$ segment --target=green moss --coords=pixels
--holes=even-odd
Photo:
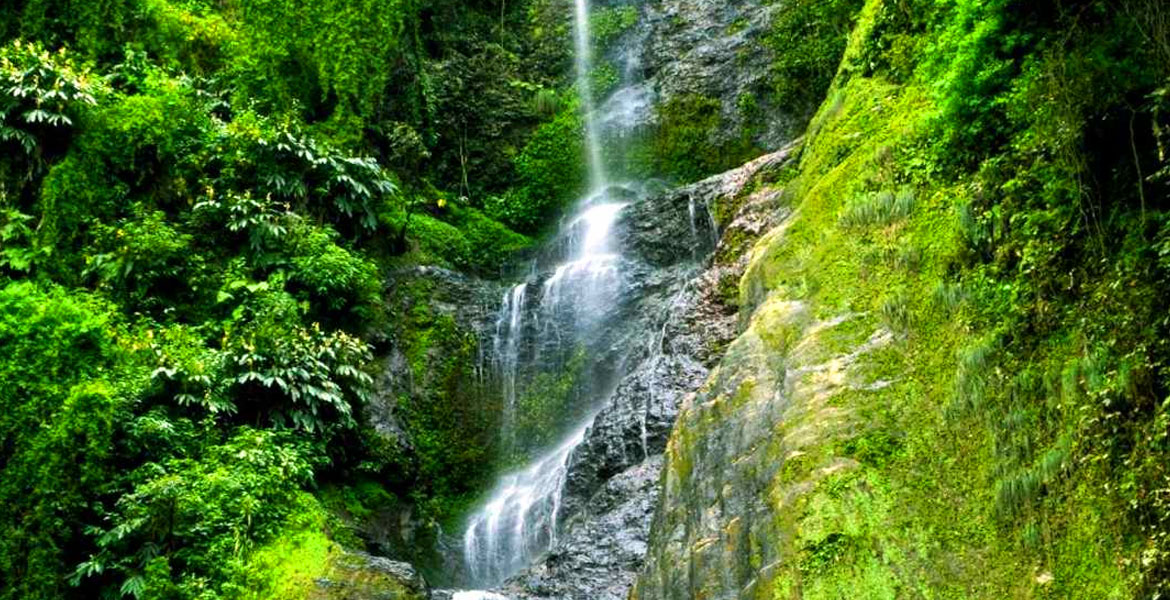
[[[599,48],[604,48],[623,33],[629,30],[637,23],[638,15],[637,6],[621,6],[605,7],[595,9],[590,17],[590,24],[594,40],[594,45]]]
[[[318,581],[328,573],[330,562],[341,552],[341,548],[326,535],[327,516],[316,501],[307,496],[302,499],[303,510],[289,520],[282,531],[267,544],[256,549],[248,558],[245,574],[241,575],[246,591],[240,597],[247,600],[304,600],[309,599]]]
[[[330,518],[313,497],[306,495],[301,500],[301,509],[269,543],[253,551],[243,563],[234,584],[235,588],[230,597],[246,600],[336,600],[355,597],[375,597],[390,600],[420,600],[422,596],[411,582],[403,581],[370,567],[364,557],[348,552],[329,537]]]
[[[475,208],[461,205],[446,207],[440,214],[424,212],[410,215],[408,223],[405,212],[393,210],[381,214],[380,221],[389,231],[401,231],[405,224],[409,251],[399,262],[411,264],[427,264],[495,275],[515,253],[531,245],[531,239],[514,231]],[[489,203],[489,207],[500,209],[495,205]]]
[[[856,14],[863,4],[863,0],[799,0],[785,3],[779,8],[765,43],[773,51],[775,58],[772,68],[771,80],[777,104],[794,113],[796,124],[794,134],[805,123],[823,100],[837,70]]]
[[[668,177],[679,182],[692,182],[712,174],[728,170],[761,153],[752,140],[750,131],[742,131],[737,138],[716,142],[720,135],[728,126],[723,116],[723,104],[719,100],[692,94],[675,97],[657,106],[657,125],[645,138],[637,141],[629,152],[630,169],[635,173]]]
[[[1132,387],[1137,365],[1086,341],[1108,317],[1087,298],[1146,314],[1148,295],[1093,292],[1098,282],[1065,297],[1070,271],[1086,282],[1114,281],[1142,243],[1122,234],[1108,255],[1113,275],[1060,260],[1061,252],[1082,253],[1076,230],[1051,229],[1075,203],[1063,193],[1074,168],[1042,166],[1001,146],[976,147],[987,162],[976,179],[949,169],[956,159],[932,143],[941,126],[965,136],[962,120],[997,108],[965,105],[980,94],[969,85],[1011,86],[1002,81],[956,82],[942,101],[910,57],[929,39],[920,16],[898,16],[890,3],[869,2],[862,12],[840,76],[813,121],[797,175],[786,187],[798,211],[792,221],[760,241],[740,288],[741,305],[756,312],[751,329],[780,354],[793,352],[791,328],[766,317],[776,303],[801,299],[818,320],[852,316],[832,327],[799,333],[797,364],[824,362],[860,347],[876,328],[897,333],[892,343],[859,357],[849,372],[874,386],[840,390],[821,400],[843,419],[798,394],[837,371],[802,375],[779,436],[802,440],[796,454],[788,441],[768,446],[782,466],[771,490],[782,540],[798,535],[797,555],[771,577],[763,597],[930,597],[939,598],[1132,597],[1136,589],[1157,589],[1157,558],[1138,568],[1138,556],[1162,556],[1123,508],[1145,502],[1109,483],[1130,476],[1105,464],[1121,456],[1077,440],[1084,434],[1109,446],[1112,434],[1089,427],[1075,411],[1101,411],[1079,399],[1143,397]],[[698,446],[690,437],[716,433],[721,425],[686,421],[693,432],[677,432],[668,460],[677,477],[690,476]],[[1063,139],[1047,130],[1023,133],[1017,144]],[[1151,289],[1161,277],[1130,274],[1131,290]],[[965,24],[993,9],[971,5],[954,17]],[[1030,220],[1016,243],[1003,236],[1020,219]],[[1126,456],[1161,456],[1160,445],[1122,452]],[[965,78],[980,62],[965,60],[951,76]],[[824,469],[846,459],[854,466],[826,477]],[[1029,127],[1043,129],[1052,111],[1046,107]],[[1003,190],[1002,204],[988,208],[989,190]],[[985,30],[969,43],[995,45]],[[1061,294],[1065,312],[1053,305],[1052,294]],[[1032,86],[1026,69],[1015,85]],[[1135,215],[1117,208],[1118,224]],[[979,127],[1002,127],[993,115]],[[1092,467],[1078,461],[1114,457]],[[724,368],[737,360],[733,343]],[[1159,353],[1140,359],[1160,365]],[[988,212],[973,215],[972,201]]]
[[[621,76],[616,66],[612,63],[608,61],[604,61],[595,66],[590,76],[591,84],[591,89],[595,97],[595,101],[599,101],[607,97],[616,87],[621,81]]]
[[[520,384],[516,407],[516,447],[512,448],[513,461],[522,463],[531,457],[531,453],[545,449],[564,436],[568,427],[575,426],[584,415],[580,413],[580,407],[586,403],[580,399],[586,364],[586,358],[583,350],[579,350],[571,355],[559,371],[554,373],[538,373]]]
[[[423,518],[443,521],[456,517],[470,503],[492,475],[498,442],[500,399],[480,386],[474,370],[478,364],[478,342],[474,333],[460,327],[452,315],[437,310],[434,305],[445,291],[434,282],[421,277],[405,279],[391,294],[399,327],[395,335],[411,371],[411,386],[398,397],[402,419],[418,460],[417,485],[411,490],[412,498],[422,503]]]

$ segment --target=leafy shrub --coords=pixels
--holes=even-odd
[[[312,227],[304,224],[296,224],[289,236],[287,253],[289,257],[289,280],[292,287],[306,290],[315,303],[326,308],[317,314],[342,313],[347,309],[362,308],[376,301],[380,287],[377,267],[371,262],[337,245],[338,234],[333,229]]]
[[[135,29],[134,9],[137,0],[111,0],[104,2],[91,2],[84,0],[14,0],[13,13],[19,14],[19,30],[11,33],[45,41],[56,47],[74,43],[90,58],[107,55],[115,51],[125,38],[124,32]]]
[[[490,42],[472,51],[463,48],[450,52],[437,63],[426,85],[430,87],[427,110],[433,111],[436,137],[431,148],[434,159],[431,163],[436,182],[445,182],[445,187],[457,190],[457,197],[465,197],[474,202],[517,184],[516,158],[518,150],[527,144],[531,130],[538,125],[531,96],[542,86],[529,82],[522,72],[520,57],[506,46]]]
[[[586,184],[583,127],[576,102],[561,111],[554,120],[541,126],[534,134],[516,160],[516,168],[521,184],[519,189],[508,195],[489,199],[485,206],[488,216],[518,231],[531,233],[536,231],[563,207],[582,193]]]
[[[70,294],[57,287],[42,288],[29,283],[15,283],[0,289],[0,348],[6,359],[0,362],[0,448],[4,448],[4,459],[0,464],[0,502],[7,508],[0,517],[0,580],[0,599],[64,597],[66,572],[84,557],[84,549],[74,543],[85,523],[96,522],[100,509],[96,502],[117,490],[117,470],[112,458],[116,448],[116,427],[126,417],[135,376],[117,368],[119,351],[113,337],[107,307],[82,294]]]
[[[87,257],[87,273],[96,276],[98,287],[123,298],[127,307],[136,307],[153,295],[167,296],[157,286],[168,281],[175,282],[175,287],[182,287],[183,264],[190,258],[191,236],[178,232],[166,222],[163,212],[134,211],[144,214],[142,220],[127,220],[116,226],[100,226],[95,234],[98,253]]]
[[[377,227],[377,209],[385,199],[397,193],[397,187],[390,173],[384,170],[374,158],[349,155],[309,137],[286,130],[279,130],[271,138],[261,137],[256,148],[258,170],[257,174],[259,191],[289,202],[301,212],[315,216],[354,220],[368,231]]]
[[[460,231],[467,242],[469,250],[468,262],[459,266],[465,266],[480,272],[491,273],[500,269],[522,249],[530,245],[532,240],[507,228],[502,224],[489,218],[482,212],[474,208],[457,206],[453,208],[450,220]]]
[[[116,96],[93,111],[73,154],[83,158],[90,168],[116,178],[134,190],[148,189],[149,184],[169,184],[176,178],[190,174],[187,169],[197,167],[203,156],[203,150],[216,127],[208,110],[194,88],[155,73],[146,76],[142,93]],[[159,200],[173,200],[164,197]]]
[[[229,191],[221,197],[216,195],[214,189],[209,187],[206,198],[193,206],[193,216],[196,224],[208,226],[223,226],[226,231],[236,235],[236,247],[246,247],[260,265],[266,265],[271,259],[271,254],[276,246],[288,234],[288,222],[293,217],[291,213],[272,200],[271,196],[257,198],[248,192],[240,193]],[[247,239],[246,246],[241,241]]]
[[[32,227],[32,216],[23,213],[9,205],[7,194],[0,193],[0,268],[0,272],[20,273],[30,271],[38,258],[43,257],[44,249],[38,250],[34,248],[35,238],[35,233]]]
[[[799,123],[805,123],[823,100],[835,74],[842,57],[854,17],[863,3],[859,0],[798,0],[781,6],[765,42],[775,55],[771,76],[773,89],[779,104],[796,115]]]
[[[108,524],[94,532],[98,553],[78,566],[73,577],[75,584],[94,576],[114,580],[124,595],[144,597],[203,598],[217,593],[220,583],[229,578],[232,566],[243,561],[255,545],[270,538],[298,504],[301,486],[311,480],[315,455],[308,445],[281,433],[241,428],[222,444],[210,445],[199,456],[147,463],[129,476],[134,487],[117,501],[115,510],[108,516]]]
[[[313,112],[331,99],[340,104],[342,111],[369,116],[382,105],[389,83],[407,40],[406,21],[414,16],[412,5],[402,0],[327,0],[306,4],[277,0],[243,0],[237,4],[240,37],[231,44],[229,51],[233,59],[230,70],[241,88],[252,96],[273,102],[273,108],[288,109],[299,106]]]
[[[197,353],[194,360],[175,360],[176,355],[162,347],[155,352],[163,360],[153,375],[158,383],[174,393],[173,400],[178,405],[199,407],[213,414],[236,415],[245,422],[265,421],[277,426],[324,434],[352,426],[353,406],[365,400],[372,379],[360,369],[370,358],[370,346],[347,333],[326,331],[316,324],[307,327],[301,324],[301,308],[290,295],[280,290],[283,282],[278,276],[273,281],[236,286],[229,284],[219,297],[238,301],[220,348]]]
[[[21,150],[29,162],[28,168],[36,170],[42,168],[45,151],[60,150],[46,145],[57,140],[52,136],[74,127],[81,106],[95,105],[99,87],[84,70],[78,68],[64,52],[50,53],[38,44],[15,41],[0,47],[0,148],[15,146]]]

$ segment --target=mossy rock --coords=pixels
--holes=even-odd
[[[431,596],[426,582],[409,564],[392,561],[388,559],[355,552],[345,552],[332,555],[324,576],[316,580],[315,587],[309,596],[309,600],[428,600]]]

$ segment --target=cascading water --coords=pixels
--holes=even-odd
[[[519,378],[524,349],[531,348],[528,363],[540,363],[542,349],[551,345],[558,351],[586,346],[606,324],[606,314],[621,283],[620,260],[612,235],[629,191],[607,184],[590,82],[592,55],[588,0],[576,0],[575,22],[577,85],[584,113],[590,192],[578,203],[575,215],[565,221],[559,236],[563,259],[540,284],[524,282],[504,294],[493,346],[505,401],[504,444],[511,451],[515,442]],[[471,517],[463,538],[463,556],[470,581],[477,585],[494,586],[524,568],[555,544],[563,490],[570,456],[583,439],[596,411],[592,411],[556,447],[530,462],[528,466],[503,477],[479,510]],[[539,288],[539,298],[529,298],[530,292]],[[591,404],[599,405],[604,398],[592,398]],[[538,338],[525,340],[525,334]]]
[[[517,396],[516,383],[523,323],[522,318],[526,298],[527,284],[521,282],[505,293],[496,326],[493,348],[497,363],[497,369],[501,376],[504,401],[503,433],[502,437],[505,448],[511,449],[514,444],[514,425]]]
[[[549,453],[539,457],[527,467],[504,477],[480,510],[472,517],[464,536],[463,555],[471,581],[494,585],[525,567],[536,557],[550,548],[556,541],[557,521],[568,460],[573,450],[579,445],[592,418],[592,414]],[[533,340],[533,348],[551,343],[563,347],[576,347],[588,341],[604,324],[604,311],[620,284],[620,257],[614,250],[610,234],[625,203],[609,201],[607,193],[590,195],[581,202],[578,215],[566,223],[567,261],[557,265],[540,287],[541,293],[530,317],[544,326],[530,330],[542,340]],[[505,296],[497,323],[496,349],[505,400],[505,436],[515,435],[518,366],[525,333],[525,305],[529,283],[514,286]]]

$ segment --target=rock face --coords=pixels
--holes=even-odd
[[[486,471],[499,431],[495,421],[485,416],[497,412],[498,400],[482,342],[490,332],[501,287],[497,284],[436,267],[419,267],[392,274],[386,296],[386,311],[394,316],[395,329],[379,332],[380,355],[375,364],[374,394],[362,407],[361,422],[372,448],[377,448],[390,474],[387,484],[405,488],[415,484],[418,479],[435,476],[421,470],[419,453],[428,451],[411,438],[407,403],[453,412],[468,416],[466,423],[452,422],[443,431],[428,422],[427,431],[459,440],[478,449]],[[420,523],[412,506],[405,502],[376,507],[373,516],[355,526],[369,548],[379,554],[412,561],[431,576],[445,570],[444,559],[434,550],[441,541],[439,532]]]
[[[638,25],[609,49],[608,58],[623,69],[635,85],[620,90],[601,111],[616,119],[623,128],[653,122],[656,110],[676,100],[695,98],[714,100],[721,106],[721,126],[710,132],[710,145],[716,147],[748,137],[760,148],[776,150],[794,138],[803,115],[791,115],[775,96],[771,79],[774,52],[765,42],[775,16],[786,3],[761,0],[653,0],[643,2],[613,0],[608,5],[636,5],[640,12]],[[624,110],[612,110],[618,104]]]
[[[666,442],[684,399],[698,390],[736,331],[736,297],[726,293],[724,282],[742,275],[746,262],[710,260],[711,256],[739,257],[741,246],[748,245],[781,211],[779,196],[746,193],[751,184],[772,178],[794,159],[795,149],[791,147],[727,173],[647,199],[630,208],[623,217],[623,246],[644,265],[639,301],[630,311],[646,320],[628,327],[644,340],[626,360],[630,366],[569,462],[560,539],[546,559],[513,579],[499,591],[511,598],[624,600],[646,555],[650,522],[657,499]],[[667,256],[687,257],[698,248],[707,259],[700,269],[692,262],[664,265]],[[712,215],[727,214],[727,222],[720,227]],[[715,245],[712,225],[724,231]]]
[[[429,600],[431,595],[426,582],[410,565],[364,554],[346,552],[333,557],[326,576],[318,580],[315,588],[309,595],[309,600]]]
[[[636,600],[726,599],[792,597],[799,592],[793,572],[810,567],[793,556],[832,556],[841,544],[850,544],[848,535],[822,528],[821,524],[849,522],[848,511],[865,509],[865,481],[848,475],[860,465],[836,446],[862,422],[837,400],[844,395],[869,395],[888,386],[869,365],[893,344],[895,336],[866,315],[812,306],[784,287],[766,288],[762,273],[772,255],[796,250],[786,247],[785,232],[799,213],[774,209],[772,220],[754,220],[741,213],[732,225],[756,237],[764,226],[769,228],[750,253],[739,249],[725,256],[742,256],[725,276],[743,274],[737,291],[742,329],[697,393],[686,397],[666,449],[662,486],[644,568],[630,596]],[[751,195],[745,206],[777,196],[773,185]]]
[[[561,543],[542,562],[509,583],[501,591],[510,599],[603,599],[624,600],[642,563],[646,551],[647,537],[655,503],[662,463],[661,455],[655,455],[605,481],[601,488],[583,504],[566,528],[567,532]]]

